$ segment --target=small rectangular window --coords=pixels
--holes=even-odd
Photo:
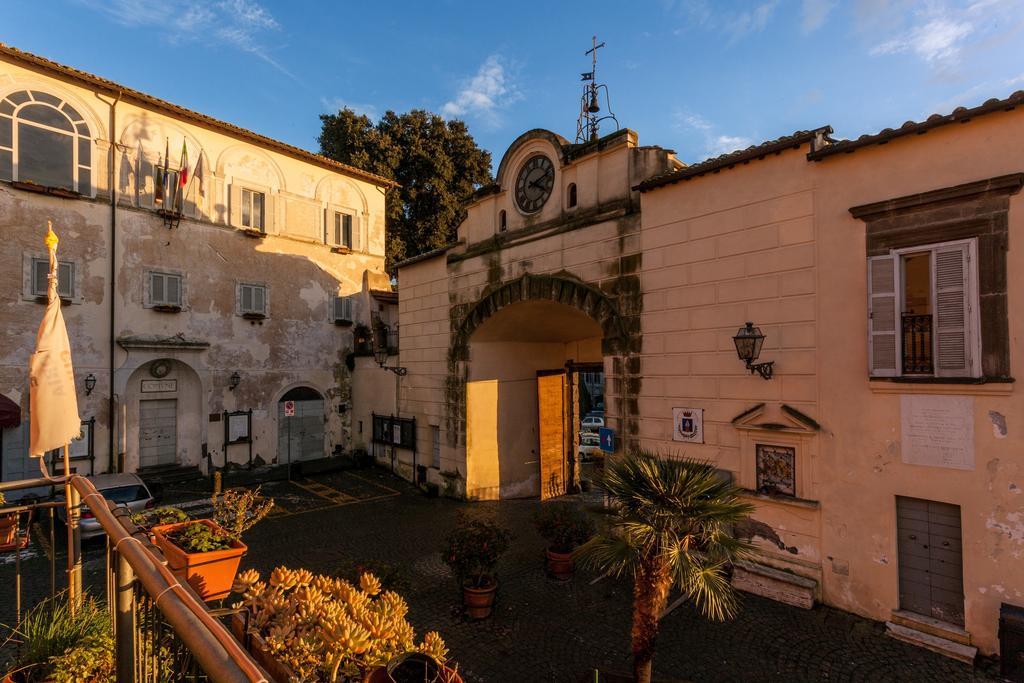
[[[331,228],[328,232],[329,243],[333,246],[338,246],[353,249],[353,244],[352,234],[353,228],[353,215],[341,212],[333,212],[333,222]]]
[[[431,428],[433,462],[433,467],[440,467],[441,446],[440,435],[440,428],[436,425],[432,425]]]
[[[352,299],[340,296],[333,297],[333,320],[336,322],[350,322],[353,320],[352,313]]]
[[[239,284],[240,294],[239,300],[240,304],[240,311],[243,315],[250,314],[266,315],[266,287],[262,285],[248,284]]]
[[[48,288],[49,263],[48,259],[32,259],[32,295],[46,297]],[[58,296],[63,299],[70,299],[74,297],[74,273],[75,263],[66,261],[58,261]]]
[[[246,189],[241,189],[241,223],[243,227],[249,228],[263,232],[264,228],[264,215],[265,197],[264,193]]]
[[[150,304],[154,306],[174,306],[178,307],[182,306],[181,290],[181,275],[152,272],[149,274],[150,288]]]

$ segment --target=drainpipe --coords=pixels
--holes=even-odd
[[[108,423],[108,472],[118,472],[120,469],[115,448],[115,424],[116,402],[113,390],[115,355],[115,317],[116,307],[115,303],[117,215],[116,174],[116,107],[122,96],[123,92],[119,90],[115,99],[106,101],[101,93],[96,93],[96,97],[109,105],[109,125],[110,147],[108,177],[111,213],[110,220],[110,255],[109,350]]]

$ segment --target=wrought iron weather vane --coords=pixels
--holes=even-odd
[[[595,35],[592,42],[592,48],[583,53],[592,57],[592,71],[581,73],[581,79],[584,83],[580,104],[580,111],[577,123],[576,143],[580,144],[592,140],[597,140],[599,136],[599,125],[602,121],[609,120],[614,121],[617,131],[620,125],[611,109],[607,85],[598,83],[596,77],[597,52],[600,48],[605,47],[605,42],[598,43]],[[603,92],[607,114],[601,115],[601,108],[599,98],[599,92]]]

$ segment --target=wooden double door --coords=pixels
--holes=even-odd
[[[896,497],[897,513],[900,608],[909,611],[960,626],[964,626],[964,604],[961,524],[960,507],[956,505],[907,497]]]

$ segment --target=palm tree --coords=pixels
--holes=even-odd
[[[579,548],[578,555],[584,564],[617,576],[629,576],[635,581],[631,636],[635,682],[650,683],[660,616],[666,606],[670,589],[675,585],[692,600],[707,618],[721,621],[734,615],[739,604],[726,572],[734,560],[750,555],[753,546],[732,536],[732,526],[748,517],[754,508],[738,498],[741,489],[723,480],[711,464],[691,459],[666,457],[647,451],[637,451],[609,463],[601,486],[609,494],[611,521],[609,528]]]

